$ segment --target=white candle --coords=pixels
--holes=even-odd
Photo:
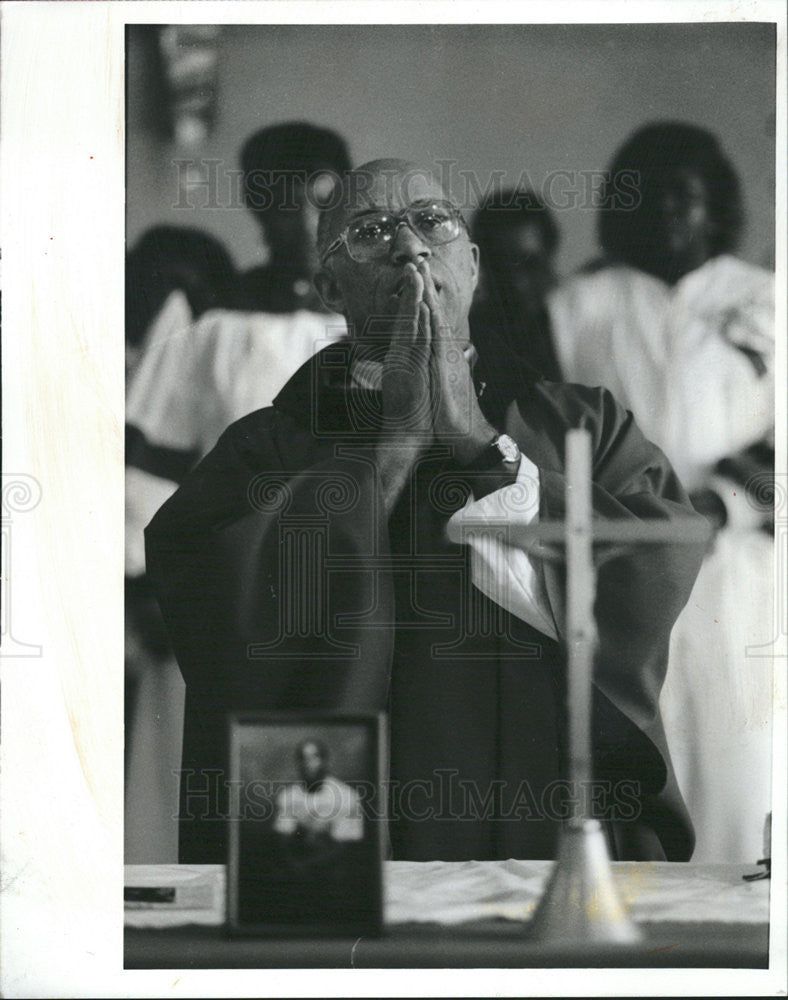
[[[596,642],[596,630],[594,617],[595,577],[592,548],[592,457],[591,438],[588,430],[577,429],[568,431],[566,438],[566,492],[567,618],[569,747],[570,778],[573,795],[584,801],[584,787],[592,778],[591,718],[593,661]]]

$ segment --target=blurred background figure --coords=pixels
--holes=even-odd
[[[551,212],[533,192],[525,190],[506,190],[487,198],[477,211],[472,221],[472,238],[480,247],[481,278],[471,314],[472,337],[480,356],[503,365],[511,363],[511,356],[529,365],[547,379],[558,382],[561,377],[552,342],[549,318],[545,302],[547,292],[555,283],[554,261],[559,242],[559,232]]]
[[[138,247],[129,257],[128,338],[139,346],[147,315],[155,315],[128,378],[126,408],[126,561],[128,620],[127,646],[136,665],[127,668],[137,695],[126,701],[135,707],[127,728],[126,862],[160,862],[177,860],[177,811],[184,686],[144,584],[144,528],[189,470],[212,446],[233,421],[270,403],[291,375],[323,345],[346,335],[345,319],[325,311],[311,284],[317,266],[316,231],[319,203],[331,195],[336,176],[351,166],[346,145],[336,133],[302,122],[287,122],[259,130],[245,142],[241,154],[245,203],[258,223],[267,256],[266,264],[237,276],[227,258],[205,250],[214,240],[179,239],[187,230],[154,230],[139,242],[151,252],[140,267]]]
[[[234,265],[228,251],[218,239],[196,228],[159,226],[146,231],[127,254],[125,276],[125,291],[126,378],[130,378],[136,369],[148,336],[160,314],[167,310],[187,325],[210,309],[229,306],[233,301],[237,279]],[[177,331],[179,323],[173,322],[171,332]]]
[[[239,283],[236,305],[243,310],[283,313],[301,308],[324,312],[324,307],[313,287],[312,278],[319,265],[316,246],[317,225],[320,206],[330,200],[336,178],[351,167],[347,147],[343,139],[333,131],[300,122],[289,122],[259,130],[244,143],[239,157],[244,179],[244,201],[259,227],[262,245],[267,254],[267,263],[242,273]]]
[[[346,144],[333,132],[295,121],[262,129],[245,142],[241,157],[246,205],[258,221],[268,257],[267,264],[240,275],[227,308],[209,311],[198,324],[151,341],[128,388],[126,421],[138,429],[147,446],[148,458],[140,453],[136,464],[140,469],[162,449],[184,455],[192,462],[206,453],[229,424],[258,408],[269,405],[288,377],[323,344],[345,334],[344,319],[326,312],[313,289],[311,280],[317,265],[315,245],[318,203],[331,196],[336,175],[350,167]]]
[[[771,432],[773,421],[773,273],[733,257],[744,219],[738,177],[714,137],[704,129],[679,123],[660,123],[640,129],[615,155],[602,196],[598,230],[604,258],[561,285],[548,299],[558,360],[567,378],[606,386],[634,413],[645,433],[666,451],[686,486],[694,490],[723,455],[739,451]]]
[[[168,771],[150,764],[159,755],[171,764],[178,754],[178,709],[181,681],[155,599],[147,586],[141,525],[166,492],[159,484],[186,473],[192,457],[163,451],[156,456],[155,477],[144,472],[147,446],[137,428],[127,423],[126,434],[127,487],[126,492],[125,633],[125,695],[127,807],[127,842],[136,845],[130,854],[143,859],[149,851],[164,859],[173,856],[174,847],[171,797],[178,780]],[[218,240],[195,228],[160,226],[146,231],[126,256],[126,380],[132,380],[147,351],[184,333],[206,311],[230,304],[235,293],[236,271],[228,252]],[[166,709],[175,704],[175,719]],[[174,725],[174,732],[161,722]]]
[[[684,123],[666,122],[647,125],[635,133],[615,155],[603,190],[598,233],[604,257],[550,293],[548,303],[557,355],[565,379],[608,387],[633,412],[644,433],[664,449],[697,505],[720,529],[688,605],[673,631],[671,659],[662,702],[670,749],[697,834],[695,861],[750,861],[761,855],[763,822],[770,803],[771,734],[771,668],[766,647],[772,637],[772,549],[769,512],[762,500],[774,460],[774,274],[733,257],[744,224],[739,178],[713,135],[704,129]]]

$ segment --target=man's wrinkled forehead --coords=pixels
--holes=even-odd
[[[399,211],[416,202],[433,199],[443,199],[447,196],[440,182],[428,168],[401,160],[379,160],[364,165],[346,174],[343,180],[341,198],[334,205],[330,215],[329,238],[335,238],[350,221],[371,211]]]
[[[418,165],[385,161],[370,168],[360,168],[348,174],[345,192],[345,209],[348,216],[373,209],[400,210],[416,202],[433,199],[445,199],[447,196],[439,180],[426,168]]]

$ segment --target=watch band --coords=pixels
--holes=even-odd
[[[501,464],[512,465],[520,463],[521,453],[516,441],[507,434],[498,434],[485,448],[466,468],[481,472],[490,470]]]

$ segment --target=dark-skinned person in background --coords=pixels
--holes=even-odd
[[[674,630],[671,664],[662,699],[667,732],[680,783],[697,831],[696,861],[752,862],[762,855],[763,824],[770,805],[772,684],[768,645],[773,639],[773,590],[774,274],[735,256],[744,223],[743,197],[737,173],[715,136],[702,127],[678,121],[644,125],[614,154],[597,218],[603,258],[552,291],[548,298],[554,343],[566,379],[606,386],[630,409],[646,434],[664,450],[700,510],[719,530],[688,606]]]
[[[545,380],[560,381],[561,376],[553,345],[545,297],[556,282],[554,261],[559,242],[559,233],[552,211],[530,190],[507,190],[488,196],[474,214],[471,225],[472,238],[479,247],[481,264],[480,281],[470,315],[473,342],[481,356],[493,363],[497,360],[501,367],[531,365]]]

